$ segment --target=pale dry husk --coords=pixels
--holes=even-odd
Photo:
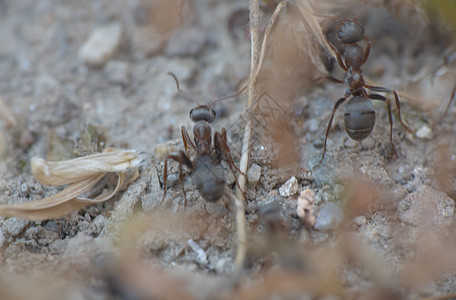
[[[125,182],[126,172],[138,167],[141,162],[140,154],[134,150],[123,150],[110,148],[100,153],[65,161],[50,162],[38,157],[32,158],[31,164],[32,172],[39,182],[46,185],[63,185],[70,184],[65,189],[53,196],[40,200],[22,203],[0,206],[0,215],[8,217],[19,217],[35,221],[45,220],[60,217],[77,210],[87,205],[95,203],[103,202],[111,198],[118,192]],[[114,191],[102,194],[93,199],[78,196],[89,190],[109,173],[116,173],[118,177],[117,185]],[[136,173],[129,182],[133,181],[140,175],[136,169]]]

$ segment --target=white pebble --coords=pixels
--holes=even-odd
[[[249,184],[253,185],[253,186],[257,184],[259,181],[261,174],[261,168],[260,166],[256,164],[252,164],[247,173],[248,180]]]
[[[427,125],[422,125],[416,132],[416,137],[427,140],[431,139],[433,136],[433,134],[431,128]]]
[[[123,32],[121,22],[114,22],[101,27],[100,27],[93,31],[81,47],[79,53],[79,57],[84,64],[94,67],[101,67],[113,57],[119,48],[122,40],[122,34]]]
[[[187,243],[197,255],[198,261],[201,265],[207,265],[208,261],[207,260],[207,256],[204,250],[192,239],[189,239]]]
[[[289,179],[279,188],[279,192],[280,196],[284,197],[288,197],[294,195],[298,192],[299,188],[297,179],[294,176]]]

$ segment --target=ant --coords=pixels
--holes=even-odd
[[[327,138],[331,127],[334,115],[339,105],[348,100],[344,114],[344,123],[346,132],[351,139],[358,141],[365,139],[372,131],[375,124],[375,110],[371,100],[378,100],[386,102],[390,126],[390,140],[393,152],[397,156],[392,137],[392,131],[393,125],[390,100],[382,95],[376,94],[368,94],[366,89],[376,92],[387,93],[393,93],[399,116],[399,120],[403,127],[410,132],[412,132],[401,119],[400,106],[399,98],[396,91],[384,87],[367,85],[362,75],[361,67],[366,61],[369,55],[371,46],[371,42],[364,33],[364,28],[356,20],[350,19],[343,20],[332,16],[338,24],[337,31],[337,37],[345,46],[343,53],[345,60],[343,61],[340,51],[331,43],[328,43],[336,54],[338,64],[346,73],[344,81],[338,79],[331,76],[322,77],[340,84],[344,83],[348,86],[344,97],[340,98],[334,105],[328,126],[326,131],[323,154],[319,164],[323,161],[326,151]],[[357,43],[364,39],[368,44],[365,50]]]
[[[197,103],[197,107],[190,110],[189,116],[194,124],[193,131],[194,141],[193,143],[185,127],[181,126],[181,133],[185,151],[180,150],[177,155],[172,154],[167,156],[164,163],[164,194],[161,203],[165,200],[167,189],[167,168],[168,160],[171,159],[179,163],[179,180],[181,184],[184,196],[184,206],[187,207],[186,193],[184,187],[182,165],[187,166],[191,171],[193,182],[196,187],[201,193],[205,200],[211,202],[216,202],[223,196],[226,184],[225,175],[225,171],[221,164],[222,160],[227,162],[230,169],[234,176],[236,184],[239,186],[234,169],[245,176],[245,174],[236,167],[231,156],[230,150],[227,144],[227,137],[225,128],[221,128],[221,132],[216,131],[212,137],[211,123],[216,119],[216,113],[212,106],[216,103],[223,100],[239,96],[246,88],[246,87],[234,95],[218,99],[213,101],[208,105],[201,105],[188,93],[180,89],[177,77],[172,73],[167,73],[174,78],[179,93],[191,99]],[[196,151],[196,156],[193,161],[190,158],[189,147]]]

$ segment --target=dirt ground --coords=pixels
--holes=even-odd
[[[183,6],[181,26],[175,25],[171,16],[167,23],[172,33],[163,40],[152,34],[138,0],[113,1],[101,0],[58,1],[0,0],[0,94],[16,117],[18,125],[10,126],[2,120],[0,151],[0,203],[7,204],[36,200],[55,194],[60,188],[43,186],[33,178],[29,163],[33,155],[60,161],[84,153],[81,140],[88,125],[93,126],[107,138],[102,146],[140,150],[144,158],[139,178],[111,200],[84,208],[65,217],[39,222],[26,221],[20,218],[0,218],[0,299],[413,299],[456,294],[456,225],[454,211],[456,195],[456,103],[442,116],[456,80],[452,36],[410,9],[399,1],[370,1],[366,4],[351,5],[351,0],[322,12],[343,18],[356,16],[372,42],[372,49],[363,71],[374,83],[400,91],[402,118],[415,132],[407,132],[399,123],[397,111],[393,103],[393,140],[398,156],[394,155],[390,144],[388,115],[384,103],[375,103],[376,125],[371,135],[361,142],[352,141],[344,131],[342,106],[336,114],[328,140],[325,160],[317,167],[322,154],[326,128],[334,103],[345,94],[345,87],[331,82],[303,79],[304,91],[284,102],[279,96],[269,100],[287,121],[275,128],[275,136],[292,136],[293,143],[280,146],[262,122],[254,122],[250,178],[246,191],[247,259],[241,271],[235,265],[237,241],[234,207],[227,199],[214,203],[205,202],[193,185],[187,169],[185,183],[188,205],[185,209],[176,163],[169,164],[168,196],[163,204],[163,159],[168,152],[183,149],[180,127],[185,126],[190,133],[193,125],[187,114],[196,104],[177,93],[175,81],[166,73],[173,72],[179,79],[181,88],[192,94],[200,104],[235,93],[246,83],[250,69],[250,43],[246,17],[247,1],[196,0]],[[238,166],[245,118],[245,95],[216,104],[217,118],[212,124],[213,131],[226,128],[234,163]],[[98,62],[90,63],[90,54],[82,54],[81,49],[91,33],[108,24],[122,27],[122,33],[116,46]],[[298,214],[298,196],[306,189],[308,213],[303,220]],[[108,177],[91,196],[113,186]],[[330,74],[341,79],[344,75],[335,63]],[[228,188],[235,192],[234,177],[227,172]],[[266,8],[261,19],[264,27],[270,13]]]

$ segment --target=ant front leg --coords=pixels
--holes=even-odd
[[[364,53],[364,57],[362,63],[363,65],[366,62],[370,52],[371,44],[372,44],[370,40],[366,37],[364,37],[365,38],[363,39],[367,41],[367,45],[366,49]]]
[[[181,130],[182,139],[183,141],[185,150],[187,157],[190,157],[189,152],[188,154],[189,144],[195,151],[196,149],[196,147],[192,141],[184,125],[183,127],[182,125]]]
[[[383,96],[376,94],[371,94],[366,96],[371,99],[378,100],[386,102],[387,106],[389,120],[390,126],[390,140],[392,148],[393,151],[396,156],[398,156],[394,146],[392,138],[393,122],[392,118],[390,101],[389,99]]]
[[[346,97],[342,97],[344,98],[341,98],[337,101],[332,110],[331,116],[328,125],[325,136],[324,147],[324,151],[321,159],[318,165],[317,166],[321,164],[324,158],[326,152],[326,148],[327,140],[332,123],[334,115],[339,105],[348,99]]]
[[[334,52],[336,53],[336,57],[339,65],[344,71],[348,71],[348,69],[344,62],[343,61],[339,50],[331,43],[329,43],[329,44]]]
[[[229,167],[234,177],[236,184],[243,195],[244,199],[248,199],[247,198],[243,190],[241,189],[234,170],[235,169],[241,174],[246,177],[247,177],[247,175],[239,169],[236,166],[231,156],[229,148],[226,141],[227,140],[226,136],[226,132],[225,128],[222,128],[222,133],[216,132],[214,134],[214,145],[215,151],[218,151],[224,160],[227,161]]]
[[[191,169],[193,168],[193,164],[183,151],[179,151],[179,155],[168,155],[165,160],[164,165],[164,176],[163,174],[164,180],[163,178],[164,184],[164,195],[160,203],[161,204],[163,203],[166,197],[167,189],[167,175],[168,169],[167,171],[168,160],[171,159],[179,163],[179,178],[182,188],[184,196],[184,206],[186,206],[187,202],[186,198],[186,194],[183,182],[183,176],[182,165],[184,164]]]
[[[373,86],[365,85],[365,89],[366,88],[373,91],[387,93],[391,93],[394,95],[396,107],[397,107],[398,111],[399,120],[401,124],[405,129],[411,133],[413,133],[413,131],[402,121],[400,107],[400,103],[399,98],[396,91],[395,90],[391,90],[387,88],[383,87]],[[375,99],[377,100],[381,100],[385,101],[382,99]],[[383,97],[383,98],[387,99],[384,97]],[[376,95],[379,96],[381,95]]]

